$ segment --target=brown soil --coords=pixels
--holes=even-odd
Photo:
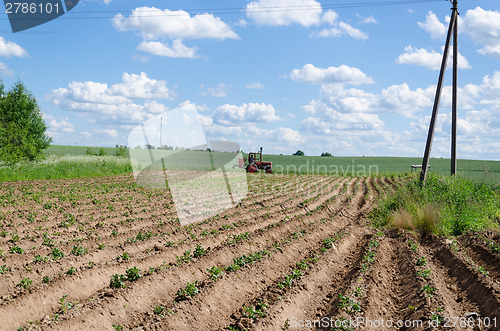
[[[420,237],[411,233],[393,230],[378,230],[369,226],[367,215],[379,197],[397,188],[401,183],[395,179],[309,176],[249,175],[249,196],[236,206],[204,221],[187,226],[180,226],[170,192],[163,190],[137,187],[131,175],[104,178],[11,182],[0,185],[0,330],[89,330],[93,329],[144,330],[273,330],[302,329],[347,330],[351,327],[367,330],[405,329],[500,330],[500,275],[499,234],[490,232],[465,236],[455,241],[433,236]],[[132,267],[137,267],[143,276],[134,281],[123,280],[124,288],[110,287],[112,275],[123,275]],[[179,295],[188,283],[196,283],[197,293],[185,299]],[[260,258],[245,263],[235,270],[228,266],[261,251]],[[223,272],[216,280],[210,279],[208,268],[219,267]],[[192,256],[197,246],[206,250],[199,257]],[[58,257],[53,254],[57,247],[65,256]],[[348,320],[361,323],[349,325]]]

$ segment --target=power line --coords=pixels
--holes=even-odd
[[[324,9],[340,9],[370,7],[377,7],[401,5],[441,2],[443,0],[398,0],[394,1],[357,2],[334,3],[319,5],[270,6],[253,9],[237,7],[203,8],[193,9],[181,9],[191,15],[203,14],[222,15],[230,15],[246,13],[247,14],[255,14],[277,12],[302,11]],[[59,17],[59,19],[73,20],[78,19],[111,19],[117,16],[74,16],[82,14],[107,14],[128,12],[128,10],[77,11],[72,9],[70,17]],[[141,13],[155,13],[155,15],[141,15],[141,17],[172,17],[186,15],[178,12],[181,10],[173,10],[167,13],[163,11],[153,10],[141,10]],[[31,19],[27,17],[20,17],[18,18],[11,18],[16,20]],[[1,18],[0,20],[8,20],[8,18]]]

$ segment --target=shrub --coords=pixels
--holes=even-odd
[[[442,207],[431,203],[430,203],[423,206],[419,209],[415,219],[414,224],[418,230],[422,233],[435,233],[438,228],[439,217]]]
[[[122,157],[127,157],[127,147],[122,145],[116,145],[116,147],[115,156]]]
[[[97,153],[93,151],[90,147],[87,147],[86,151],[86,155],[91,156],[96,156],[97,154]]]
[[[107,154],[108,153],[104,150],[105,149],[101,147],[98,152],[98,156],[106,156]]]

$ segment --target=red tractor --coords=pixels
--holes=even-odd
[[[266,173],[273,173],[272,166],[272,162],[266,162],[262,161],[262,146],[259,152],[252,152],[248,154],[248,159],[239,159],[239,167],[241,168],[245,167],[247,172],[251,173],[255,173],[262,169]]]

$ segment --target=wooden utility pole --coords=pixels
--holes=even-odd
[[[453,36],[454,43],[453,46],[453,76],[452,99],[452,111],[451,150],[451,176],[456,174],[457,159],[456,161],[456,151],[457,119],[457,77],[458,55],[458,16],[457,4],[458,0],[453,0],[453,10],[456,14],[455,22],[453,30],[454,31]]]
[[[452,33],[455,31],[454,37],[456,35],[457,17],[458,13],[457,8],[457,0],[453,0],[452,16],[451,17],[444,50],[438,82],[435,97],[434,103],[427,139],[420,177],[420,181],[424,183],[426,178],[434,133],[438,112],[442,89],[442,85],[446,67]],[[454,73],[456,69],[456,61],[458,56],[458,52],[454,54]],[[453,142],[452,145],[452,163],[453,161],[453,157],[457,155],[453,153]],[[456,99],[456,88],[454,84],[454,93]],[[454,50],[455,52],[456,39],[455,37]],[[456,75],[454,75],[454,80],[456,79]],[[456,108],[455,113],[456,115]]]

